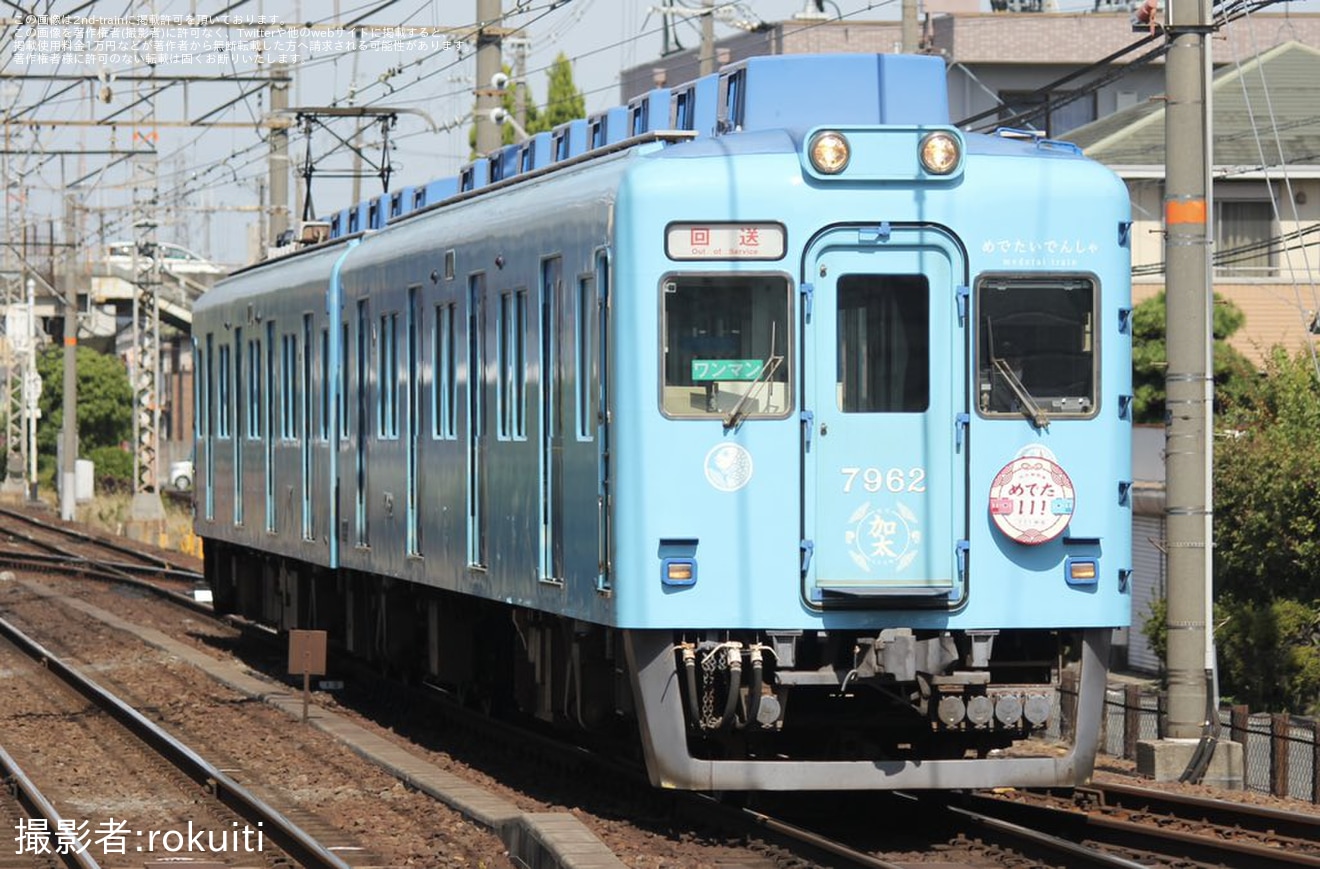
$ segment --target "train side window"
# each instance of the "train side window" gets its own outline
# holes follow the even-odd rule
[[[399,370],[398,366],[397,313],[383,314],[380,321],[380,334],[378,348],[378,363],[379,381],[377,398],[378,416],[378,437],[385,439],[395,439],[399,436],[398,421],[397,387]]]
[[[782,275],[725,274],[721,275],[671,275],[662,280],[662,357],[661,410],[667,416],[675,418],[723,418],[731,425],[744,418],[781,418],[788,415],[792,401],[791,389],[789,281]]]
[[[597,361],[595,353],[596,301],[595,275],[584,275],[579,278],[574,324],[577,347],[575,355],[576,370],[574,374],[576,401],[576,431],[578,440],[591,440],[594,434],[595,422],[592,405],[593,386],[597,381]]]
[[[219,348],[217,395],[217,438],[226,439],[230,438],[231,386],[231,366],[230,355],[231,349],[228,343],[220,343]]]
[[[448,440],[456,438],[456,397],[455,304],[436,305],[432,341],[433,354],[432,401],[432,438]]]
[[[290,440],[296,438],[296,413],[297,403],[295,373],[297,369],[296,364],[296,336],[291,333],[282,335],[281,354],[280,389],[281,389],[280,435],[282,439]]]
[[[838,282],[837,303],[838,344],[836,392],[840,411],[864,413],[887,412],[924,412],[929,405],[930,389],[929,336],[929,283],[925,275],[894,275],[860,274],[841,276]]]
[[[977,283],[977,406],[982,415],[993,417],[1020,418],[1024,415],[1040,423],[1054,417],[1085,418],[1097,413],[1098,358],[1095,327],[1098,293],[1095,279],[1088,275],[1030,276],[988,276],[983,276]]]
[[[259,439],[261,435],[261,372],[260,365],[261,353],[259,340],[249,338],[245,350],[248,362],[247,371],[247,427],[246,436],[250,439]]]
[[[522,440],[526,438],[525,407],[526,375],[526,324],[527,290],[503,293],[500,297],[496,341],[497,362],[499,373],[497,385],[498,392],[497,435],[500,439]]]

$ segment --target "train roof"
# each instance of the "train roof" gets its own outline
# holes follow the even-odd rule
[[[538,175],[648,140],[712,139],[742,133],[773,130],[803,131],[817,125],[947,125],[949,120],[944,62],[938,58],[912,55],[822,54],[752,57],[724,67],[718,72],[672,88],[657,88],[618,106],[569,122],[466,164],[458,174],[377,196],[323,217],[329,241],[384,227],[390,221],[496,185],[506,186],[522,177]],[[747,137],[742,143],[755,151],[757,139],[768,143],[769,137]]]

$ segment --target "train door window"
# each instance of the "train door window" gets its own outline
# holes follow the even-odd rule
[[[512,435],[515,440],[526,439],[526,389],[528,366],[526,353],[527,345],[527,324],[528,292],[524,288],[514,292],[512,373],[513,399],[511,406],[513,412],[512,427]]]
[[[569,139],[567,127],[552,132],[552,148],[555,161],[560,161],[568,159],[569,153]]]
[[[355,368],[356,387],[355,452],[355,542],[358,547],[368,547],[368,532],[366,492],[367,480],[367,434],[369,418],[367,381],[369,356],[368,349],[370,325],[367,299],[359,299],[357,307]]]
[[[299,426],[298,430],[300,449],[301,478],[302,536],[304,540],[314,540],[313,533],[311,487],[312,465],[311,459],[312,419],[312,369],[313,329],[311,314],[304,314],[301,346],[302,352],[298,390],[301,401]]]
[[[562,401],[564,353],[575,350],[571,342],[561,348],[560,338],[563,333],[561,319],[567,306],[563,302],[562,258],[555,256],[542,261],[541,287],[542,307],[541,332],[541,418],[542,432],[541,479],[542,483],[541,560],[541,580],[560,582],[565,577],[563,527],[564,493]]]
[[[249,439],[260,439],[262,435],[262,411],[261,342],[257,339],[249,339],[247,343],[248,367],[247,423],[248,427],[246,435]]]
[[[485,524],[487,511],[486,502],[485,455],[484,377],[486,349],[485,344],[485,274],[479,273],[471,276],[469,280],[468,309],[468,349],[467,372],[468,432],[468,561],[473,568],[484,569],[487,563]]]
[[[202,377],[199,399],[198,429],[206,439],[205,451],[206,495],[204,503],[204,518],[209,521],[214,519],[214,417],[211,398],[214,379],[214,338],[209,332],[206,336],[205,349],[201,362]]]
[[[230,435],[231,387],[231,362],[230,358],[231,348],[227,343],[222,343],[219,348],[218,380],[217,389],[217,436],[222,439],[228,439]]]
[[[280,435],[282,439],[291,440],[296,439],[297,395],[296,383],[297,359],[297,339],[295,334],[288,333],[281,336],[280,403]]]
[[[448,440],[456,438],[456,380],[455,307],[452,303],[436,306],[432,342],[433,353],[432,402],[432,438]]]
[[[497,433],[501,439],[522,440],[526,438],[525,398],[526,392],[526,325],[527,291],[521,290],[501,294],[499,318],[497,323],[496,348],[499,376],[497,386],[498,395]]]
[[[672,275],[662,280],[662,303],[663,307],[661,409],[670,418],[722,418],[731,426],[746,418],[782,418],[790,412],[791,397],[789,313],[790,307],[788,279],[779,275],[724,274],[720,275]]]
[[[344,442],[349,436],[350,414],[349,405],[350,368],[346,359],[342,359],[339,369],[340,385],[338,399],[339,429],[339,439]],[[349,339],[350,333],[349,323],[346,321],[341,324],[341,333],[340,350],[341,354],[347,354],[350,347]]]
[[[577,290],[574,318],[574,332],[576,344],[574,382],[575,386],[575,428],[577,439],[581,441],[591,441],[594,435],[595,417],[593,405],[593,385],[596,381],[597,372],[594,348],[596,344],[596,284],[594,274],[580,277]]]
[[[331,395],[331,384],[333,376],[330,366],[329,328],[322,328],[320,335],[320,391],[319,438],[323,441],[328,441],[330,437],[330,421],[332,416]]]
[[[1093,416],[1098,408],[1096,392],[1098,359],[1095,328],[1097,289],[1091,276],[984,276],[977,282],[977,310],[978,410],[989,417],[1082,418]]]
[[[841,276],[838,282],[837,305],[838,336],[836,393],[839,409],[845,412],[864,413],[925,412],[930,402],[929,324],[929,280],[923,275],[888,275],[858,274]]]
[[[381,316],[378,342],[378,367],[379,377],[377,393],[377,406],[378,436],[382,439],[397,439],[399,435],[397,386],[399,374],[398,361],[398,337],[397,333],[398,315],[394,312]]]
[[[243,370],[244,352],[242,327],[234,327],[234,363],[235,367],[234,388],[235,425],[234,448],[234,479],[233,524],[240,527],[243,523],[243,504],[244,500],[243,479],[243,439],[245,434],[247,410],[245,395],[246,378]]]
[[[234,327],[234,363],[235,367],[234,390],[235,416],[235,436],[238,440],[245,436],[248,424],[248,411],[246,391],[247,383],[247,375],[244,369],[244,355],[243,331],[241,327]]]
[[[496,343],[497,391],[496,398],[497,416],[496,423],[497,437],[502,440],[510,438],[510,426],[509,422],[511,415],[509,404],[512,391],[511,387],[510,338],[512,312],[511,293],[504,293],[500,295],[495,338]]]
[[[276,530],[275,470],[274,464],[276,429],[275,423],[276,405],[275,379],[276,375],[276,334],[274,321],[268,321],[266,331],[265,388],[265,447],[264,478],[266,517],[266,531],[273,534]]]
[[[405,315],[405,360],[401,375],[404,398],[404,423],[406,434],[405,456],[407,492],[406,517],[406,553],[410,556],[421,556],[418,486],[419,463],[418,458],[419,441],[421,433],[420,414],[420,322],[421,317],[420,296],[420,286],[408,287]]]

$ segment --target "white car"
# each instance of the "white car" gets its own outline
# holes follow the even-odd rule
[[[171,463],[168,476],[169,484],[178,491],[188,491],[192,488],[194,476],[194,465],[192,460],[181,460]]]
[[[174,274],[185,275],[207,275],[220,276],[226,274],[226,269],[183,247],[169,243],[156,243],[155,252],[159,255],[161,268]],[[107,243],[105,261],[107,265],[127,269],[134,268],[134,243],[129,241]],[[150,250],[139,249],[137,259],[137,268],[146,268],[151,264],[154,258]]]

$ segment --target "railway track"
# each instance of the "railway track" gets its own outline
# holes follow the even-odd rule
[[[1150,865],[1197,865],[1249,869],[1280,867],[1320,867],[1320,817],[1223,800],[1202,798],[1141,787],[1106,784],[1079,790],[1074,798],[1028,793],[972,794],[961,805],[960,809],[1036,830],[1046,830],[1097,852]]]
[[[0,828],[14,832],[13,847],[0,847],[0,869],[100,869],[99,864],[87,853],[60,847],[59,843],[48,849],[34,848],[35,854],[19,846],[19,838],[26,831],[58,831],[64,828],[65,820],[13,757],[0,746],[0,774],[7,786],[0,790]]]
[[[1014,792],[1012,804],[977,793],[955,804],[913,797],[931,823],[924,842],[944,857],[943,865],[1008,866],[1064,866],[1205,865],[1284,866],[1313,865],[1316,830],[1313,817],[1268,810],[1224,800],[1215,806],[1197,805],[1197,818],[1174,823],[1168,804],[1195,802],[1159,791],[1108,786],[1080,792],[1080,804]],[[370,686],[365,692],[377,698],[367,706],[391,710],[380,723],[423,744],[438,727],[462,758],[465,738],[482,745],[467,760],[503,779],[507,771],[511,786],[535,793],[546,790],[537,780],[581,781],[581,786],[556,789],[547,796],[553,803],[590,806],[607,803],[631,818],[665,817],[666,821],[649,834],[684,835],[677,828],[696,830],[699,838],[733,842],[761,856],[766,866],[855,866],[876,869],[915,865],[912,854],[888,844],[795,820],[788,814],[738,808],[688,794],[654,794],[636,769],[606,764],[593,773],[584,771],[598,762],[586,748],[563,747],[510,724],[505,757],[491,760],[487,748],[503,725],[479,715],[461,724],[473,712],[430,689],[408,687],[377,678],[380,674],[341,662],[333,664],[352,686]],[[159,593],[172,603],[207,612],[207,608],[178,593],[175,579],[132,570],[108,577],[71,559],[50,559],[46,570],[130,583]],[[1246,840],[1256,816],[1262,827],[1256,840]],[[1210,832],[1211,807],[1221,813],[1215,823],[1222,832]],[[94,565],[97,558],[90,550],[77,558]],[[123,553],[111,556],[124,564],[137,562]],[[279,650],[269,646],[261,655],[279,658]],[[270,638],[266,631],[252,631],[252,636]],[[466,729],[471,737],[455,736]]]
[[[154,588],[188,595],[202,583],[202,575],[183,561],[152,552],[45,517],[22,511],[0,507],[0,518],[6,520],[0,536],[0,566],[36,572],[58,572],[79,574],[112,581],[139,584],[149,581]]]
[[[163,857],[179,853],[249,853],[275,847],[307,869],[349,869],[349,865],[225,773],[131,707],[1,618],[0,633],[9,648],[0,651],[0,664],[19,675],[21,691],[9,690],[9,718],[39,719],[42,732],[27,751],[37,756],[52,749],[72,753],[76,770],[67,772],[58,758],[37,775],[57,781],[64,802],[78,807],[83,814],[74,820],[88,835],[82,844],[102,847],[102,866],[140,865],[143,852]],[[20,711],[13,707],[26,696],[33,705]],[[50,683],[58,678],[64,690],[52,690]],[[59,728],[58,739],[48,729]],[[192,820],[201,813],[202,823]]]

